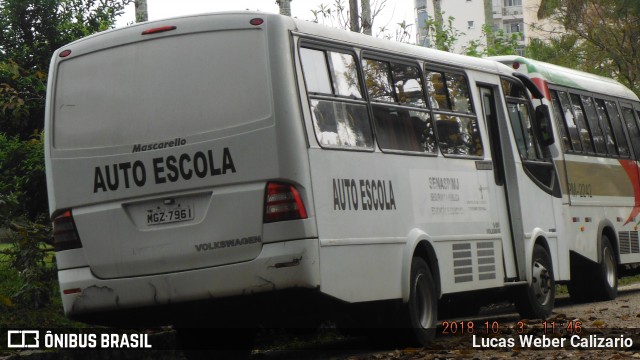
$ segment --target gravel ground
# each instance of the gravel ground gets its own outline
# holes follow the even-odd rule
[[[473,319],[476,327],[474,332],[476,345],[482,345],[482,339],[498,346],[486,348],[474,348],[474,339],[472,334],[443,336],[438,337],[431,349],[408,349],[334,358],[353,359],[506,359],[514,358],[535,359],[640,359],[640,283],[619,288],[619,294],[616,300],[603,302],[580,304],[573,304],[567,295],[557,297],[553,315],[546,323],[546,331],[544,322],[523,320],[524,324],[522,334],[518,334],[520,318],[513,312],[513,308],[505,308],[483,309],[480,317]],[[558,343],[564,338],[564,346],[555,347],[551,344],[527,347],[521,344],[519,335],[551,341]],[[606,348],[582,348],[581,342],[584,338],[602,339]],[[485,323],[500,325],[497,334],[486,334]],[[614,346],[606,346],[606,338],[619,339],[617,344],[608,344]],[[572,343],[570,338],[574,335],[578,335]],[[516,345],[510,346],[509,339]],[[579,328],[580,334],[575,333]],[[626,339],[624,344],[621,339]]]
[[[338,359],[359,360],[392,360],[463,359],[485,360],[518,358],[529,359],[596,359],[600,360],[623,359],[640,359],[640,283],[619,288],[618,299],[611,301],[573,305],[566,294],[557,297],[553,315],[545,322],[538,320],[520,320],[512,305],[500,304],[483,308],[478,317],[450,320],[459,324],[463,322],[467,328],[463,335],[459,327],[453,334],[443,335],[444,327],[439,328],[439,335],[430,347],[416,349],[410,348],[395,350],[376,351],[374,346],[362,339],[340,339],[313,349],[261,351],[253,353],[252,360],[287,360],[291,359],[318,360]],[[29,351],[9,356],[0,356],[0,360],[68,360],[91,359],[110,360],[133,359],[176,360],[185,358],[180,351],[154,351],[149,352],[143,351],[124,352],[120,351],[95,353],[81,352],[77,353]],[[579,335],[573,339],[578,343],[585,338],[607,339],[612,338],[625,343],[603,348],[582,348],[571,344],[572,335]],[[560,344],[564,340],[563,345],[543,344],[523,346],[520,336]],[[173,335],[169,332],[164,336],[173,342]],[[473,331],[468,330],[469,322],[473,322]],[[487,333],[487,324],[492,329]]]

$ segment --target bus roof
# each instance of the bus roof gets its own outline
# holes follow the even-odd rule
[[[520,56],[511,55],[509,56],[501,56],[491,57],[491,59],[507,64],[518,63],[526,66],[525,70],[530,76],[542,78],[551,84],[615,96],[630,100],[637,101],[639,100],[636,94],[619,82],[613,79],[552,64],[527,58]]]
[[[205,32],[219,27],[219,19],[225,16],[225,22],[232,23],[234,17],[241,19],[250,16],[259,17],[265,20],[265,28],[276,28],[284,29],[315,38],[354,45],[364,49],[383,52],[389,54],[400,54],[428,61],[433,64],[444,66],[453,66],[461,68],[505,75],[512,75],[513,69],[495,61],[436,50],[429,48],[383,39],[330,27],[320,24],[277,14],[249,11],[230,11],[213,13],[189,15],[134,24],[126,27],[109,30],[77,40],[58,49],[58,53],[72,45],[83,48],[83,52],[90,52],[100,49],[122,45],[123,42],[130,42],[139,37],[140,31],[169,25],[178,25],[178,29],[175,34],[194,32]],[[211,20],[217,18],[215,22]]]

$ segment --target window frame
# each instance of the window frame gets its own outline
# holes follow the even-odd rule
[[[508,117],[509,127],[515,136],[515,130],[513,126],[511,116],[509,112],[509,103],[512,103],[526,106],[528,109],[529,120],[531,124],[532,132],[532,139],[537,157],[536,159],[524,158],[517,143],[516,144],[521,160],[525,163],[545,163],[547,164],[552,162],[552,157],[548,149],[543,148],[539,142],[539,134],[536,134],[535,123],[535,110],[529,93],[524,85],[519,79],[502,76],[501,78],[500,89],[503,94],[507,112],[506,115]],[[521,87],[521,89],[525,98],[515,97],[504,93],[503,81],[508,81]],[[523,124],[519,124],[521,129]]]
[[[482,133],[480,122],[477,113],[473,96],[472,88],[470,85],[469,77],[463,69],[449,67],[427,62],[424,62],[421,69],[424,77],[424,88],[427,96],[426,100],[431,110],[435,133],[437,139],[439,152],[444,158],[456,158],[474,160],[482,160],[486,158],[486,152],[485,139]],[[480,139],[480,143],[482,147],[482,155],[447,154],[442,151],[440,135],[437,129],[437,124],[436,115],[440,115],[475,119]],[[447,82],[446,74],[457,75],[464,77],[466,87],[468,94],[469,108],[472,112],[465,112],[452,110],[453,104],[450,94],[449,85]],[[441,74],[447,97],[447,102],[449,105],[449,109],[434,108],[431,104],[431,96],[427,82],[427,73],[437,72]]]
[[[640,124],[638,121],[638,115],[636,108],[632,102],[628,101],[628,103],[621,99],[618,103],[619,108],[625,130],[629,139],[629,148],[631,152],[631,159],[640,160]],[[625,120],[624,109],[629,109],[633,118],[633,124],[638,135],[637,139],[631,139],[631,133],[629,132],[627,120]]]
[[[311,131],[316,140],[317,144],[324,150],[331,150],[365,152],[375,152],[376,148],[376,138],[372,122],[372,115],[365,87],[361,65],[358,64],[361,58],[354,48],[330,42],[322,42],[311,39],[301,38],[295,47],[296,55],[299,61],[301,72],[301,80],[304,83],[307,103],[310,112],[312,128]],[[364,106],[367,119],[368,128],[371,135],[371,139],[372,143],[370,147],[349,146],[339,145],[323,144],[318,137],[313,118],[312,100],[328,101],[356,105]],[[356,100],[351,96],[338,95],[336,92],[332,71],[329,52],[334,52],[348,54],[352,56],[356,65],[356,72],[358,76],[358,84],[362,97]],[[331,88],[332,94],[328,94],[313,92],[309,91],[302,58],[301,51],[304,48],[320,51],[324,53],[324,59],[329,77],[329,84]]]
[[[421,61],[413,57],[402,57],[386,54],[382,52],[366,49],[362,49],[360,56],[360,61],[359,66],[362,73],[362,80],[364,83],[364,95],[367,100],[369,108],[371,125],[373,129],[376,146],[382,153],[418,156],[437,157],[439,145],[434,117],[431,111],[425,79]],[[422,112],[427,114],[433,130],[435,141],[435,148],[433,152],[385,148],[382,147],[379,140],[381,132],[376,123],[374,107],[383,107],[401,110]],[[421,89],[424,102],[424,107],[413,105],[409,105],[399,102],[399,96],[396,89],[393,68],[393,64],[405,65],[417,68],[418,72],[418,76],[421,82]],[[363,63],[368,60],[387,63],[389,71],[388,75],[389,77],[392,94],[394,101],[392,102],[372,100],[370,96],[368,87],[366,85],[366,71]]]
[[[561,92],[567,94],[572,114],[575,118],[574,105],[571,96],[575,95],[579,97],[581,101],[580,105],[584,115],[584,119],[594,152],[587,152],[584,148],[583,140],[581,136],[579,137],[582,150],[567,149],[563,141],[563,149],[565,154],[583,155],[583,156],[607,158],[620,159],[634,159],[633,145],[630,141],[626,123],[623,117],[621,104],[627,104],[632,110],[636,110],[635,105],[635,101],[604,95],[599,93],[558,86],[549,84],[550,94]],[[586,110],[583,103],[583,97],[588,97],[592,99],[594,107],[596,111],[598,125],[605,141],[606,154],[599,153],[593,140],[593,134]],[[609,110],[606,105],[606,102],[613,102],[616,106],[617,112],[620,118],[623,136],[630,155],[626,156],[620,155],[619,133],[617,134],[609,114]],[[572,141],[565,122],[564,113],[561,113],[562,118],[558,118],[552,100],[551,102],[554,116],[556,118],[556,126],[563,127],[559,132],[564,131],[568,137],[570,143]],[[607,136],[609,133],[612,137],[616,153],[612,155]],[[601,119],[601,115],[598,105],[599,100],[605,105],[604,112],[605,119]],[[576,121],[576,127],[579,131],[579,125]],[[603,120],[608,123],[602,124]]]

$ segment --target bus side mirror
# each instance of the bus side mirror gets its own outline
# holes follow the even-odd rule
[[[549,146],[555,143],[555,139],[553,133],[549,108],[547,105],[542,104],[542,105],[537,106],[535,111],[536,115],[536,123],[539,136],[539,141],[541,145],[545,146]]]

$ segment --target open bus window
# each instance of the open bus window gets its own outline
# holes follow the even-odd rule
[[[418,66],[371,59],[363,59],[363,66],[368,93],[371,101],[378,145],[384,150],[417,152],[431,154],[436,154],[436,139],[431,117],[426,108],[426,103]]]
[[[315,134],[319,145],[329,147],[373,149],[373,136],[370,124],[366,103],[362,98],[361,83],[358,73],[355,58],[352,54],[340,52],[315,49],[301,47],[300,54],[305,82],[309,96],[310,105]]]

